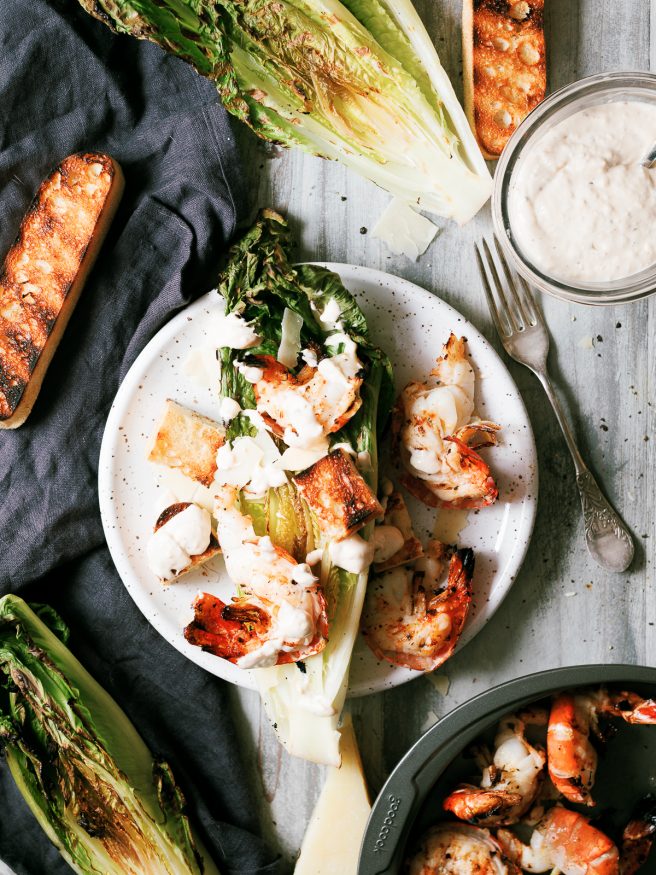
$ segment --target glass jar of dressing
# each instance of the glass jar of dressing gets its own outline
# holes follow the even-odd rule
[[[656,75],[647,73],[616,73],[593,76],[563,88],[544,101],[520,125],[503,152],[496,169],[492,208],[495,231],[507,256],[522,276],[538,289],[564,299],[591,304],[612,304],[642,298],[656,291],[656,171],[640,167],[640,160],[656,142]]]

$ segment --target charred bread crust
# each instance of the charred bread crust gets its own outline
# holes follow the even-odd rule
[[[357,531],[370,521],[384,515],[383,508],[347,453],[340,449],[331,452],[304,471],[300,472],[294,478],[298,491],[316,516],[319,527],[324,535],[331,540],[340,540]]]
[[[463,0],[463,52],[465,111],[484,155],[488,159],[497,159],[511,135],[519,124],[544,98],[546,91],[546,58],[543,19],[544,0]]]
[[[118,164],[109,156],[94,151],[67,157],[41,185],[20,227],[17,239],[7,254],[0,276],[0,428],[16,428],[26,420],[37,398],[44,376],[80,295],[85,280],[96,258],[116,210],[124,187],[123,174]]]
[[[225,430],[223,426],[211,419],[168,399],[156,431],[148,457],[149,461],[179,470],[187,477],[207,487],[212,483],[217,468],[216,455],[219,448],[225,441]]]
[[[221,550],[215,533],[212,531],[209,544],[206,550],[202,553],[191,556],[190,563],[173,578],[162,581],[167,584],[173,582],[183,575],[213,558],[221,553]],[[169,522],[172,518],[190,506],[192,502],[178,502],[169,506],[162,511],[156,521],[152,531],[156,532],[164,525]]]

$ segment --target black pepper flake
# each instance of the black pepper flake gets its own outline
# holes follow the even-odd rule
[[[342,194],[341,199],[342,203],[343,202],[347,201],[347,196],[343,196]]]
[[[603,342],[603,338],[602,336],[598,334],[596,340],[597,338],[597,342]]]
[[[295,664],[296,666],[302,674],[306,674],[307,669],[305,663],[302,661],[297,661]]]
[[[601,424],[600,427],[602,431],[607,432],[608,432],[609,429],[607,425],[603,424]]]
[[[621,321],[620,323],[618,320],[615,327],[618,329],[622,327]]]
[[[363,225],[360,229],[360,233],[361,235],[365,235],[366,234],[368,229],[364,226]]]

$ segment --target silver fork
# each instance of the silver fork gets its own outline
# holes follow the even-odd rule
[[[605,497],[583,460],[550,379],[547,369],[549,335],[541,313],[525,280],[510,269],[497,238],[493,237],[496,253],[495,258],[486,239],[476,244],[476,255],[485,293],[492,318],[506,352],[515,360],[532,370],[542,384],[554,410],[573,460],[582,507],[587,547],[594,560],[603,567],[614,572],[624,572],[631,563],[634,553],[633,541],[625,525]]]

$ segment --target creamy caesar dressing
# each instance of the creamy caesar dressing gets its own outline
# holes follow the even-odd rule
[[[146,550],[147,559],[151,571],[162,580],[171,580],[188,566],[192,557],[204,553],[209,546],[211,535],[211,516],[205,509],[191,503],[187,508],[176,514],[163,525],[150,537]]]
[[[368,569],[373,559],[374,551],[374,542],[366,541],[357,534],[353,534],[341,540],[330,543],[329,550],[332,561],[336,566],[354,574],[360,574]]]
[[[219,416],[224,424],[228,424],[241,412],[241,408],[238,402],[227,396],[221,398],[219,409]]]
[[[638,101],[616,101],[580,110],[557,124],[534,144],[528,144],[518,161],[510,182],[508,205],[510,227],[517,246],[531,264],[544,274],[572,283],[607,282],[631,276],[656,263],[656,235],[652,232],[656,215],[656,171],[643,168],[639,162],[656,140],[656,105]]]
[[[258,345],[260,342],[260,338],[254,331],[249,323],[242,317],[235,313],[220,314],[217,319],[217,325],[214,327],[217,333],[218,343],[219,347],[228,347],[234,349],[248,349]]]

